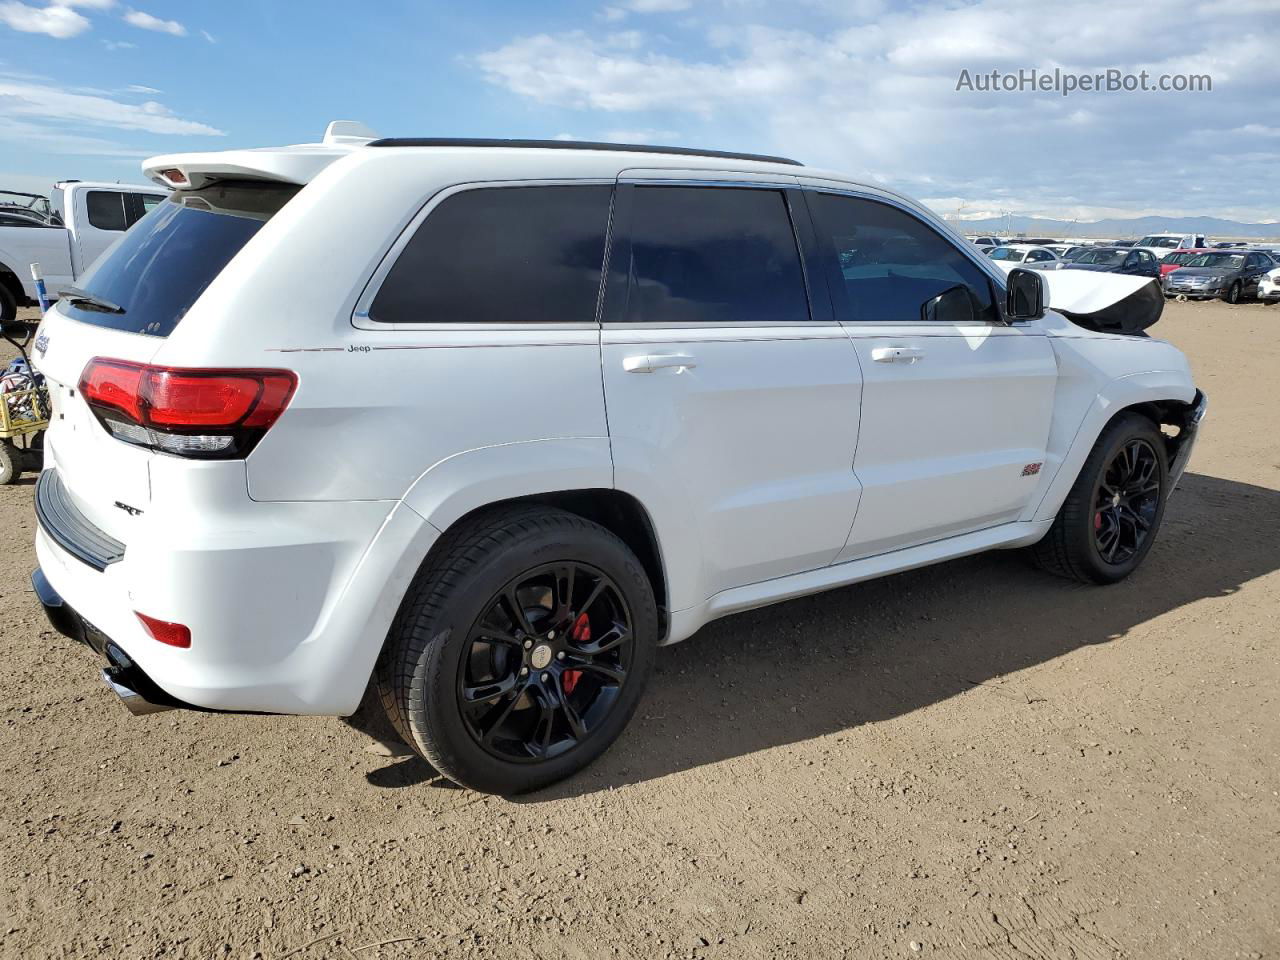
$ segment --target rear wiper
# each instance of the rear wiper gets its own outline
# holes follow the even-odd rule
[[[75,287],[69,287],[62,290],[61,297],[70,303],[83,306],[89,309],[115,314],[122,314],[126,312],[124,308],[107,299]]]

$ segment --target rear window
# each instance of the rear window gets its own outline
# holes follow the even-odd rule
[[[79,321],[125,331],[162,337],[169,335],[212,281],[253,235],[301,189],[297,185],[227,182],[196,190],[175,192],[155,206],[101,257],[76,287],[120,309],[118,313],[87,301],[63,302],[59,309]]]

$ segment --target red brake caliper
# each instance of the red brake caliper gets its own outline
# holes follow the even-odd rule
[[[575,644],[584,644],[591,641],[591,628],[586,612],[578,616],[573,625],[570,632],[571,637]],[[582,675],[581,670],[564,670],[562,685],[566,695],[571,694]]]

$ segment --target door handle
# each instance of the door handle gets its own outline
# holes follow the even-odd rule
[[[624,371],[632,373],[653,373],[663,369],[670,369],[677,373],[696,367],[697,363],[694,357],[686,354],[671,354],[667,355],[643,355],[626,357],[623,362]]]
[[[877,347],[872,350],[872,358],[875,362],[884,363],[899,363],[912,364],[923,359],[925,355],[923,350],[913,347],[892,347]]]

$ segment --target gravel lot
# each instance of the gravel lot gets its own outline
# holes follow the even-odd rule
[[[1127,583],[1099,590],[1048,578],[1011,553],[967,559],[723,620],[660,655],[658,673],[632,727],[598,765],[558,788],[512,801],[471,794],[434,778],[425,764],[373,755],[362,735],[334,719],[218,717],[174,712],[132,719],[99,684],[94,657],[48,630],[26,579],[34,564],[31,478],[0,490],[0,642],[9,657],[0,685],[0,957],[393,959],[415,957],[937,957],[997,960],[1280,957],[1280,572],[1280,306],[1172,303],[1156,331],[1185,349],[1212,404],[1202,439],[1148,563]]]

